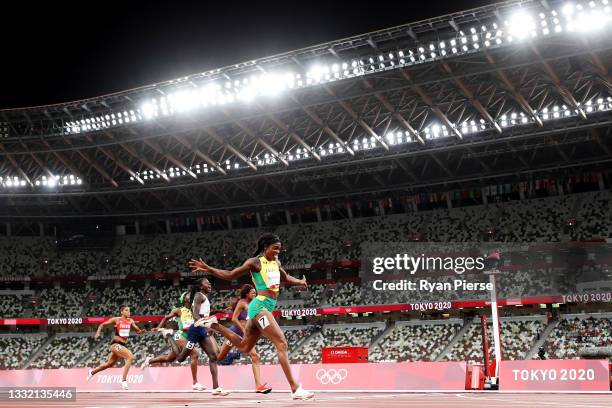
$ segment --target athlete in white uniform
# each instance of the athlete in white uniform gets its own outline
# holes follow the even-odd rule
[[[187,336],[187,344],[177,357],[177,361],[183,362],[198,343],[209,359],[209,365],[213,383],[212,396],[224,396],[230,394],[218,385],[218,376],[217,359],[219,351],[216,341],[208,334],[207,329],[202,326],[198,326],[192,325],[189,329]],[[193,290],[190,297],[193,301],[191,307],[194,320],[209,319],[211,305],[206,295],[210,293],[212,287],[208,279],[204,278],[200,282],[199,291]]]

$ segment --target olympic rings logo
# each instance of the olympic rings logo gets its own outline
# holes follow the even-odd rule
[[[340,370],[332,369],[327,370],[323,369],[319,369],[316,373],[316,379],[320,381],[321,384],[326,385],[330,383],[335,385],[340,383],[347,377],[348,373],[346,369],[338,369]]]

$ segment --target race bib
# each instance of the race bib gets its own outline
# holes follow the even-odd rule
[[[261,328],[264,329],[270,325],[270,323],[267,317],[268,316],[261,316],[258,320],[258,322]]]

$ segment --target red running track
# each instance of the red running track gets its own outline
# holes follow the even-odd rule
[[[392,408],[397,407],[464,408],[484,407],[488,408],[503,407],[525,408],[530,407],[544,408],[548,407],[571,408],[612,408],[612,393],[588,394],[569,394],[523,393],[519,394],[492,392],[466,393],[378,393],[371,392],[355,393],[318,393],[312,401],[291,401],[288,393],[278,392],[265,395],[246,393],[235,393],[225,397],[213,397],[207,392],[179,392],[147,393],[132,391],[118,392],[90,392],[77,394],[77,401],[73,402],[28,401],[18,402],[0,401],[0,407],[54,407],[127,408],[154,407],[166,408],[203,407],[229,408],[234,407],[334,407],[377,407]]]

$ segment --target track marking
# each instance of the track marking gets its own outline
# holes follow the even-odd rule
[[[499,401],[508,404],[508,403],[515,404],[531,404],[535,403],[539,405],[555,406],[573,408],[581,407],[588,408],[608,408],[610,405],[587,405],[581,404],[577,401],[567,402],[569,401],[545,401],[539,400],[535,401],[532,399],[527,400],[519,399],[509,399],[490,396],[484,396],[460,395],[460,394],[456,397],[474,400]],[[510,397],[512,394],[499,394],[502,395]]]

